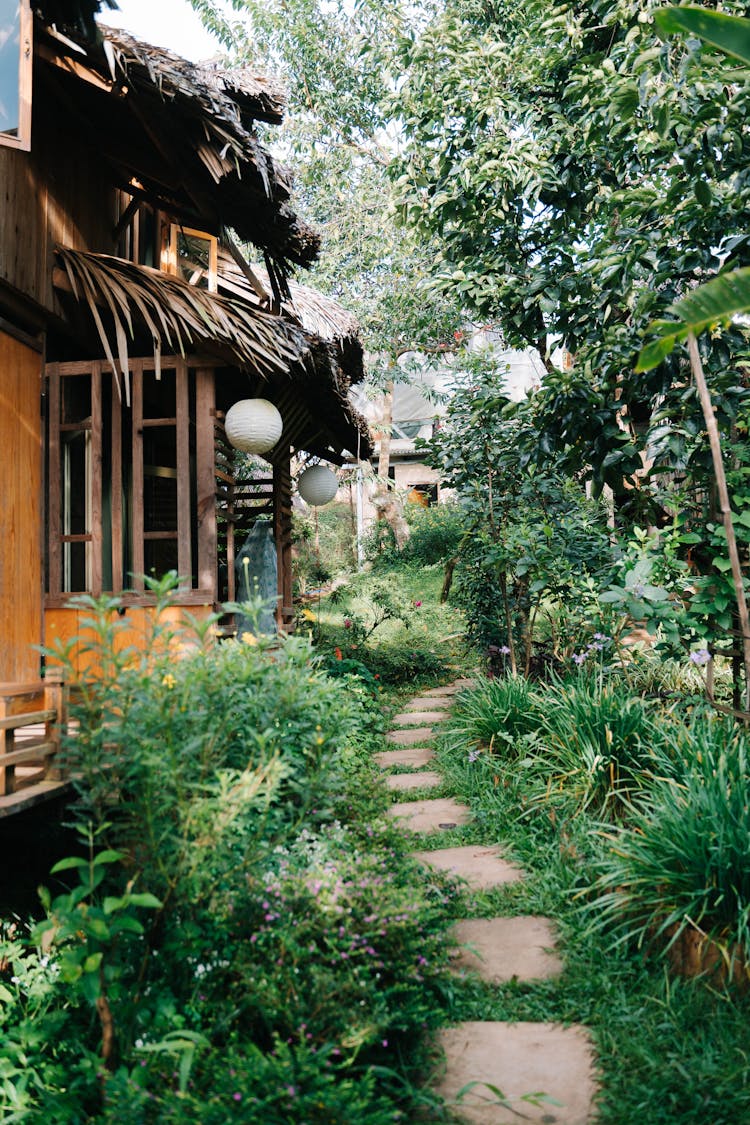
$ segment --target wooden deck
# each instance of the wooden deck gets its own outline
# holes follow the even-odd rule
[[[46,680],[29,683],[0,683],[0,818],[12,815],[57,796],[69,788],[70,782],[62,776],[58,759],[62,732],[67,722],[65,689],[61,680],[52,674]]]

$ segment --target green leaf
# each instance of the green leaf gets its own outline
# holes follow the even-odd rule
[[[162,901],[152,894],[147,892],[142,893],[132,894],[128,897],[130,905],[146,908],[159,909],[162,905]]]
[[[680,329],[692,332],[697,335],[712,324],[729,322],[732,317],[750,310],[750,267],[720,275],[693,291],[669,309],[680,321]]]
[[[715,11],[709,11],[701,7],[685,6],[662,9],[654,13],[654,21],[660,32],[665,35],[686,33],[694,35],[727,54],[750,65],[750,20]]]
[[[636,373],[643,373],[649,371],[655,367],[674,350],[675,345],[681,337],[676,330],[646,345],[640,351],[635,368]],[[675,322],[670,322],[670,328],[675,329],[680,328]]]
[[[125,857],[125,853],[111,849],[107,849],[95,855],[93,862],[95,866],[105,863],[113,863],[122,861]]]
[[[88,861],[79,857],[66,857],[55,864],[51,869],[51,874],[55,874],[67,870],[75,868],[78,869],[87,869],[89,865]]]
[[[84,960],[83,967],[83,971],[86,973],[90,973],[97,972],[101,964],[103,957],[103,952],[97,952],[90,955]]]

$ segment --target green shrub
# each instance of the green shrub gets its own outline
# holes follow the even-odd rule
[[[717,941],[727,960],[750,957],[750,763],[747,735],[727,720],[701,714],[677,741],[682,754],[679,779],[664,779],[653,787],[648,805],[635,813],[631,822],[614,835],[586,910],[593,925],[611,934],[615,942],[634,940],[639,945],[654,945],[661,950],[674,943],[691,927]]]
[[[174,657],[175,643],[205,639],[198,627],[177,637],[170,626],[157,624],[149,649],[120,650],[117,601],[86,602],[91,612],[85,643],[98,654],[102,675],[81,689],[75,708],[79,727],[68,747],[89,851],[57,865],[58,876],[72,880],[68,891],[42,899],[48,915],[31,937],[23,928],[0,935],[0,1100],[4,1120],[70,1125],[97,1121],[145,1123],[239,1120],[328,1122],[410,1120],[419,1097],[409,1079],[423,1029],[440,1021],[447,967],[443,881],[431,879],[424,890],[396,827],[375,817],[385,798],[367,795],[373,769],[364,750],[378,705],[359,677],[333,681],[320,670],[307,642],[292,638],[269,649],[260,641],[215,644]]]
[[[406,512],[411,534],[401,553],[401,559],[405,562],[426,566],[443,563],[457,555],[465,531],[463,514],[460,507],[453,503],[442,503],[425,508],[418,504],[407,504]]]

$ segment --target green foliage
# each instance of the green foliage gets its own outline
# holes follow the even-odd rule
[[[543,707],[543,696],[533,689],[528,679],[518,675],[509,675],[491,679],[480,679],[473,684],[471,690],[460,697],[457,715],[449,719],[446,729],[451,739],[473,749],[511,759],[519,755],[524,737],[535,733],[539,724]]]
[[[466,529],[460,547],[456,594],[466,614],[471,639],[494,655],[507,654],[510,670],[534,671],[534,633],[537,622],[556,601],[572,600],[571,593],[610,562],[610,548],[604,509],[586,498],[581,484],[565,477],[553,464],[541,469],[519,454],[523,434],[531,422],[528,404],[513,404],[502,391],[502,376],[491,356],[466,357],[466,371],[459,377],[441,429],[424,448],[428,462],[439,471],[444,482],[457,490]]]
[[[421,889],[403,842],[390,823],[378,824],[385,796],[372,785],[369,752],[380,746],[381,710],[361,677],[327,678],[305,640],[211,642],[209,629],[174,626],[170,607],[172,580],[152,584],[160,602],[146,649],[129,647],[116,599],[86,600],[89,618],[67,655],[85,652],[101,672],[81,685],[74,708],[78,728],[67,749],[82,810],[89,816],[84,854],[67,857],[53,870],[70,885],[54,898],[44,893],[45,918],[31,936],[20,925],[0,934],[0,1101],[2,1120],[74,1125],[87,1121],[148,1123],[233,1120],[297,1120],[297,1108],[310,1120],[408,1120],[421,1100],[410,1079],[422,1058],[421,1031],[439,1021],[447,958],[443,904],[453,891],[440,879]]]
[[[719,942],[728,963],[735,957],[747,957],[750,952],[750,837],[747,735],[727,720],[700,715],[677,742],[682,755],[679,779],[663,780],[656,784],[647,805],[636,813],[630,823],[610,839],[611,847],[601,864],[601,873],[593,888],[594,897],[587,907],[591,922],[609,932],[611,941],[632,941],[662,950],[691,927]]]
[[[676,357],[645,377],[632,369],[645,326],[694,290],[696,279],[747,265],[749,245],[743,221],[748,199],[747,71],[733,73],[731,86],[713,56],[694,37],[663,43],[653,31],[651,0],[590,0],[578,5],[479,3],[455,0],[431,14],[418,33],[403,37],[399,47],[404,76],[394,97],[394,113],[400,114],[405,142],[392,171],[404,221],[441,241],[435,284],[458,293],[475,315],[497,323],[509,344],[535,345],[544,357],[551,333],[576,356],[572,372],[556,372],[549,363],[528,446],[538,460],[556,451],[570,470],[591,475],[596,490],[610,484],[623,507],[632,513],[670,507],[671,478],[651,473],[648,488],[636,487],[656,413],[675,427],[702,425],[696,396],[688,394],[681,361]],[[721,426],[728,429],[733,407],[725,374],[744,347],[745,329],[735,324],[713,338],[706,360]],[[676,467],[666,448],[656,471]],[[744,5],[733,3],[722,7],[744,14]]]
[[[458,553],[465,529],[464,524],[464,515],[459,505],[452,503],[442,503],[425,508],[418,504],[411,504],[406,507],[406,514],[411,532],[410,537],[401,552],[402,561],[422,566],[428,566],[446,562]]]
[[[585,812],[605,820],[616,820],[628,815],[654,779],[672,771],[664,734],[647,704],[632,695],[627,684],[605,683],[583,672],[577,679],[547,687],[539,726],[538,747],[532,750],[525,764],[532,782],[531,802],[535,807],[556,808],[564,815],[572,816]]]
[[[708,11],[703,7],[684,6],[667,8],[654,12],[654,19],[659,31],[665,35],[686,33],[693,35],[746,64],[750,65],[750,21],[718,11]]]

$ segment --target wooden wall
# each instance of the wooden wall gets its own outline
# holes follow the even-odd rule
[[[31,648],[42,641],[42,541],[42,471],[41,356],[35,351],[0,331],[0,503],[2,507],[2,521],[0,525],[0,682],[24,682],[39,679],[40,654]]]
[[[116,198],[110,175],[90,143],[80,130],[70,127],[64,107],[50,104],[51,95],[45,96],[45,84],[38,67],[35,73],[32,137],[32,151],[27,153],[0,146],[0,280],[49,311],[59,312],[52,285],[53,253],[56,244],[106,253],[113,253]]]
[[[58,644],[65,645],[79,636],[85,648],[94,642],[94,637],[87,629],[84,622],[91,612],[72,608],[48,608],[45,613],[45,644],[53,650]],[[198,646],[190,620],[205,621],[213,611],[213,604],[205,605],[192,605],[184,609],[179,606],[170,606],[160,617],[160,623],[176,636],[173,642],[175,657],[179,658],[180,652],[189,652]],[[143,652],[149,642],[154,625],[154,610],[150,607],[134,606],[128,607],[123,617],[119,620],[117,644],[118,652],[128,648]],[[94,652],[73,650],[71,651],[75,678],[89,677],[94,678],[102,671]]]

